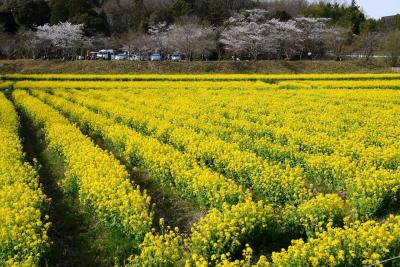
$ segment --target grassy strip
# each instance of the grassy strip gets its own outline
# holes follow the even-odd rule
[[[376,60],[368,62],[355,60],[343,61],[340,62],[336,61],[269,61],[218,61],[176,62],[140,62],[124,61],[120,62],[116,61],[76,61],[66,62],[54,60],[48,61],[20,60],[0,60],[0,73],[84,73],[110,74],[115,73],[157,73],[161,74],[170,73],[269,73],[383,73],[391,71],[384,61]]]
[[[0,77],[4,80],[15,81],[102,81],[112,81],[116,82],[137,81],[171,81],[175,82],[182,81],[209,81],[213,82],[242,81],[263,81],[269,83],[276,83],[282,81],[329,81],[333,80],[338,81],[358,81],[381,80],[398,80],[400,75],[388,73],[382,74],[356,74],[352,73],[350,74],[194,74],[196,75],[190,74],[105,74],[101,75],[97,74],[4,74]]]

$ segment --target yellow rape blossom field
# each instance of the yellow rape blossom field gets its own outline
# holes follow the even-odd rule
[[[54,201],[42,191],[48,181],[38,175],[37,168],[24,152],[26,134],[40,139],[45,151],[53,151],[61,160],[63,175],[57,185],[62,193],[72,198],[105,232],[116,231],[119,239],[109,240],[102,237],[92,237],[93,243],[107,245],[107,265],[100,261],[92,266],[274,266],[291,267],[314,266],[400,266],[400,74],[340,74],[280,75],[257,74],[217,75],[77,75],[73,74],[43,75],[8,74],[0,77],[0,266],[48,266],[56,247],[52,232],[59,224],[50,211]],[[93,252],[88,241],[81,249],[83,256]],[[30,133],[21,130],[27,122],[31,123]],[[131,243],[128,249],[119,243]],[[51,169],[46,162],[38,162]]]

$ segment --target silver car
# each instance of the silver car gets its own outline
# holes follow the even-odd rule
[[[161,61],[161,59],[162,59],[160,54],[159,53],[155,53],[150,56],[150,61]]]
[[[119,61],[124,60],[128,60],[128,55],[126,54],[119,54],[115,55],[114,59]]]
[[[173,53],[171,56],[171,61],[181,61],[182,59],[182,55],[179,53]]]

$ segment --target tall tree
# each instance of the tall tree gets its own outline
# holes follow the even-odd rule
[[[306,9],[305,14],[306,16],[318,18],[327,18],[331,19],[331,25],[338,25],[342,27],[350,27],[353,34],[359,35],[361,31],[361,27],[362,23],[366,20],[364,13],[363,13],[355,0],[352,0],[351,5],[345,4],[339,4],[338,2],[332,3],[325,1],[320,1],[317,3],[312,4]]]
[[[372,32],[365,32],[363,33],[357,38],[356,43],[357,49],[360,54],[364,57],[366,61],[369,61],[374,55],[378,49],[379,47],[379,43],[382,38],[381,34],[374,32],[370,31]]]
[[[93,6],[89,0],[68,0],[67,3],[68,10],[69,14],[69,17],[73,17],[80,14],[85,13],[86,13],[91,10],[92,10]]]
[[[81,45],[84,40],[83,35],[83,24],[74,25],[67,21],[68,22],[61,23],[54,25],[45,24],[45,25],[37,27],[36,35],[39,40],[48,41],[52,43],[55,47],[59,48],[62,53],[66,53],[65,52]]]
[[[336,58],[337,61],[341,61],[344,53],[345,51],[346,45],[348,42],[348,37],[351,32],[351,28],[338,27],[334,27],[330,29],[326,32],[325,40],[326,39],[328,46],[333,53]]]
[[[69,16],[68,10],[67,1],[63,0],[53,0],[51,3],[51,11],[50,24],[54,25],[60,23],[60,22],[64,22],[68,20]]]
[[[351,7],[350,5],[349,12],[349,17],[350,15],[349,21],[350,19],[353,34],[359,35],[361,31],[361,27],[362,23],[366,20],[365,17],[365,16],[361,10],[360,11],[360,6],[358,6],[356,0],[352,0]]]
[[[0,31],[0,32],[3,31],[10,34],[13,34],[17,32],[17,25],[14,19],[13,14],[9,11],[0,11],[0,27],[2,28]]]
[[[389,33],[387,36],[384,40],[382,44],[382,49],[385,54],[387,57],[388,63],[393,67],[397,67],[400,63],[400,32],[399,30]]]
[[[196,56],[196,52],[203,53],[204,49],[206,49],[210,47],[210,42],[199,42],[207,39],[207,41],[212,34],[212,28],[207,26],[202,25],[197,17],[183,17],[179,22],[175,24],[170,26],[168,34],[169,38],[169,42],[172,47],[176,50],[183,52],[189,60],[193,60]],[[215,42],[211,45],[215,50]]]
[[[135,31],[144,31],[145,29],[145,20],[146,12],[143,0],[134,0],[134,6],[132,12],[133,18],[133,22],[131,26],[131,29]]]
[[[50,9],[47,3],[43,0],[33,1],[35,0],[30,0],[26,1],[19,1],[13,9],[13,13],[15,20],[19,26],[24,26],[22,27],[33,29],[35,26],[42,25],[48,22],[50,18]]]
[[[69,21],[75,24],[84,24],[84,34],[87,36],[92,36],[96,34],[101,33],[108,35],[110,34],[110,30],[105,13],[101,13],[99,14],[94,10],[94,6],[91,0],[53,0],[51,3],[51,14],[50,23],[53,25],[57,24],[61,22]]]

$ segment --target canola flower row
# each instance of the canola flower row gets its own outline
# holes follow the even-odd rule
[[[366,266],[374,264],[374,266],[383,266],[382,261],[397,256],[400,252],[400,216],[394,216],[390,215],[383,224],[372,220],[362,223],[358,221],[349,225],[345,225],[344,228],[336,228],[328,227],[328,230],[318,234],[316,238],[312,238],[305,242],[301,240],[293,241],[291,246],[287,249],[272,254],[272,258],[273,266],[281,267],[294,266]],[[390,262],[391,266],[398,266],[399,260]]]
[[[396,199],[398,180],[397,175],[392,175],[385,170],[376,171],[376,170],[367,168],[366,170],[362,170],[355,179],[348,179],[347,186],[348,184],[349,202],[352,207],[357,209],[360,215],[366,215],[371,216],[373,213],[382,211],[382,205],[387,205],[389,201],[396,204]],[[329,176],[315,175],[320,180],[323,185],[329,185],[330,181]],[[97,99],[101,93],[97,91],[92,93],[94,93]],[[139,110],[138,114],[141,114],[141,118],[143,118],[144,110]],[[314,162],[315,171],[319,171],[318,168],[322,165],[316,165]],[[110,105],[104,110],[116,109]],[[56,91],[55,94],[63,94],[63,92]],[[114,107],[116,102],[110,102]],[[178,120],[185,121],[180,119],[177,114]],[[135,107],[139,106],[133,103]],[[82,94],[86,94],[86,92],[82,92]],[[367,184],[371,186],[364,186]],[[118,117],[122,120],[121,116]],[[124,104],[128,106],[128,103]],[[343,165],[349,168],[349,166]]]
[[[16,82],[13,86],[20,89],[28,89],[32,88],[41,89],[69,89],[73,88],[88,89],[162,89],[162,88],[187,90],[200,89],[217,89],[224,90],[228,89],[245,90],[253,89],[260,90],[280,90],[291,89],[295,90],[302,89],[366,89],[400,89],[398,79],[390,80],[378,80],[317,80],[295,81],[278,81],[256,80],[229,80],[223,81],[219,80],[215,81],[209,80],[195,80],[190,82],[182,80],[174,81],[175,80],[155,81],[101,81],[49,81],[45,80],[36,81],[24,80]],[[10,83],[5,82],[8,87]]]
[[[400,216],[395,216],[391,215],[382,223],[372,220],[364,222],[359,221],[351,222],[345,222],[344,228],[336,228],[329,225],[326,231],[318,233],[316,237],[310,239],[306,242],[301,239],[293,240],[291,245],[287,249],[283,249],[279,252],[273,252],[270,260],[265,256],[260,256],[258,262],[252,263],[253,250],[248,245],[243,251],[243,259],[234,261],[224,256],[221,261],[214,265],[194,255],[195,261],[186,262],[186,266],[199,266],[206,267],[210,266],[227,267],[289,267],[308,266],[312,267],[325,266],[375,266],[379,267],[388,266],[397,266],[399,263],[398,255],[400,252]]]
[[[262,203],[255,203],[248,199],[243,202],[232,206],[224,202],[219,209],[213,209],[206,215],[199,222],[193,226],[190,241],[190,247],[199,251],[198,253],[207,259],[211,257],[210,253],[220,253],[227,250],[233,254],[236,250],[242,246],[242,243],[252,238],[258,233],[263,233],[259,230],[265,230],[268,226],[266,222],[269,218],[274,218],[273,208]],[[85,115],[84,109],[77,109],[73,110],[74,106],[70,105],[61,99],[57,99],[49,95],[46,97],[43,92],[34,91],[33,94],[43,100],[52,105],[68,110],[69,115],[78,116],[82,126],[84,121],[88,122],[92,125],[96,124],[99,127],[103,127],[102,129],[106,129],[107,125],[106,119],[103,119],[99,116],[90,116],[88,110]],[[141,253],[146,253],[146,247],[151,245],[141,245]],[[220,229],[227,229],[222,236],[219,236]],[[132,130],[124,133],[126,137],[133,133]],[[224,227],[224,223],[231,226],[229,227]],[[98,121],[104,122],[103,126]],[[108,124],[114,124],[111,120]],[[128,156],[132,153],[128,150]],[[96,132],[102,131],[99,128]]]
[[[390,129],[397,130],[391,125],[396,125],[396,109],[388,109],[388,119],[385,124],[379,123],[379,118],[372,120],[370,125],[376,128],[387,129],[387,135],[378,136],[388,144],[384,147],[370,146],[366,150],[358,139],[363,138],[368,146],[372,141],[368,131],[361,127],[361,136],[356,136],[357,142],[348,142],[348,138],[344,139],[348,143],[342,144],[336,140],[344,140],[342,131],[333,132],[333,136],[323,133],[324,129],[317,126],[328,117],[323,116],[320,121],[316,121],[311,124],[309,119],[300,124],[297,115],[283,130],[281,126],[276,130],[271,126],[272,120],[267,124],[268,128],[263,127],[263,123],[254,124],[250,117],[245,120],[235,120],[237,124],[236,129],[242,129],[232,133],[235,142],[239,143],[242,149],[250,149],[265,158],[273,156],[273,160],[283,162],[289,159],[304,168],[308,180],[316,184],[324,192],[340,191],[346,193],[351,207],[355,208],[362,217],[370,217],[396,203],[399,183],[399,175],[396,169],[400,162],[398,153],[399,141],[394,137],[398,136]],[[64,95],[68,92],[80,96],[91,96],[92,107],[99,107],[99,99],[103,98],[102,111],[115,114],[118,120],[122,121],[132,114],[136,114],[136,129],[143,132],[153,132],[164,139],[166,135],[154,130],[155,126],[166,129],[160,125],[172,118],[175,125],[185,121],[184,126],[197,125],[197,129],[205,130],[204,121],[215,121],[220,123],[224,121],[221,117],[209,116],[202,119],[200,114],[210,114],[211,110],[203,109],[196,113],[191,112],[194,106],[207,106],[174,101],[163,110],[162,106],[168,93],[162,92],[155,94],[150,89],[141,97],[136,93],[127,98],[126,102],[114,100],[120,97],[127,97],[123,90],[111,95],[108,91],[97,90],[95,91],[56,91],[55,94]],[[218,132],[229,135],[226,129],[212,127],[204,132],[209,137]],[[159,114],[160,121],[149,126],[148,122],[153,114]],[[267,132],[269,136],[273,135],[277,143],[273,143],[263,137],[253,137],[262,136],[263,132]],[[243,106],[229,108],[225,106],[220,112],[225,114],[231,110],[241,110]],[[340,153],[349,151],[353,154],[360,151],[358,156],[332,154],[335,150]],[[218,114],[218,105],[208,98],[214,114]],[[183,92],[172,92],[173,98],[177,98],[177,94],[184,94],[185,98],[191,93]],[[155,95],[161,95],[160,102],[151,103]],[[314,138],[310,138],[310,127],[305,125],[315,125],[317,129],[313,129],[312,134]],[[133,104],[135,112],[129,111],[125,107]],[[203,103],[198,95],[192,102]],[[374,92],[371,97],[376,97],[378,93],[384,95],[383,92]],[[90,101],[86,98],[82,103],[87,105]],[[379,155],[380,161],[376,160],[372,155]],[[383,109],[379,107],[371,112],[378,112]],[[216,100],[226,104],[219,96]],[[248,129],[248,139],[243,131]],[[288,143],[283,146],[281,140],[285,140]],[[317,110],[320,106],[318,103],[314,103]],[[332,131],[336,127],[330,127],[328,133]],[[323,102],[320,107],[330,104]],[[246,114],[253,113],[247,108]],[[252,117],[262,117],[260,113]],[[306,132],[299,127],[308,128]],[[326,121],[334,121],[333,117]],[[388,97],[396,96],[390,93]],[[343,145],[348,147],[343,151]],[[284,119],[286,115],[279,115]],[[355,121],[362,119],[355,117]],[[356,162],[352,158],[359,158]],[[386,105],[391,108],[390,102]],[[351,106],[349,112],[355,107]],[[250,107],[257,105],[253,103]],[[384,167],[389,165],[390,169]],[[150,118],[144,115],[149,114]],[[130,125],[135,125],[130,121]]]
[[[17,90],[13,92],[14,101],[34,123],[38,127],[43,128],[46,142],[49,148],[54,150],[62,156],[66,167],[65,177],[62,181],[62,187],[67,193],[76,194],[82,206],[90,208],[102,223],[116,228],[131,238],[134,245],[140,245],[146,233],[150,231],[153,218],[150,203],[150,198],[145,192],[141,193],[140,189],[131,184],[128,172],[113,156],[94,145],[90,139],[81,133],[79,129],[72,124],[56,111],[25,92]]]
[[[128,266],[197,266],[206,267],[210,266],[241,267],[267,267],[274,266],[279,267],[316,266],[376,266],[383,267],[383,261],[396,257],[400,251],[400,216],[391,215],[382,223],[371,220],[364,222],[356,221],[351,223],[347,222],[343,228],[336,228],[328,225],[328,230],[318,233],[316,237],[310,239],[306,242],[301,239],[293,240],[289,247],[279,252],[273,252],[270,259],[262,255],[257,262],[253,264],[253,249],[248,245],[244,246],[242,259],[233,260],[228,253],[223,254],[218,258],[214,253],[209,260],[196,253],[187,253],[190,248],[189,240],[168,228],[163,235],[148,234],[143,244],[145,248],[139,256],[131,257]],[[393,266],[397,266],[399,259],[388,262]]]
[[[396,102],[398,91],[356,91],[361,96],[356,99],[365,104],[361,106],[353,98],[347,90],[317,92],[301,91],[301,96],[288,91],[277,98],[275,93],[260,92],[242,93],[246,96],[250,95],[252,102],[245,98],[238,98],[239,101],[230,101],[232,97],[229,91],[223,96],[223,92],[218,91],[218,97],[212,98],[214,93],[178,91],[169,92],[161,91],[156,94],[152,91],[135,91],[134,95],[122,90],[117,94],[111,94],[106,91],[98,90],[94,91],[67,91],[75,95],[86,96],[125,107],[131,105],[140,116],[136,116],[145,131],[154,131],[147,124],[146,114],[183,127],[188,126],[196,131],[200,131],[209,136],[213,135],[226,141],[238,143],[243,150],[249,149],[264,158],[283,163],[288,160],[293,165],[303,166],[308,179],[324,190],[337,191],[346,191],[353,206],[358,209],[361,215],[371,216],[382,209],[383,205],[396,203],[399,180],[398,168],[400,161],[400,143],[397,137],[400,133],[395,126],[398,120],[399,108]],[[309,97],[316,98],[311,106],[306,104],[302,107],[296,107],[296,102],[309,103]],[[270,114],[269,118],[261,113],[268,109],[277,114]],[[318,115],[319,109],[327,109],[327,114]],[[341,113],[347,115],[339,120],[335,116]],[[267,94],[266,103],[262,102],[263,94]],[[340,106],[336,107],[336,98],[340,98]],[[288,103],[285,108],[281,107],[285,99]],[[335,100],[335,106],[329,103]],[[220,110],[218,102],[223,104]],[[361,112],[352,112],[358,108]],[[109,113],[111,109],[104,108]],[[381,120],[382,115],[387,119]],[[187,99],[193,98],[191,103]],[[266,104],[272,107],[265,108]],[[353,124],[346,123],[350,120]],[[63,91],[57,93],[63,95]],[[236,96],[241,94],[237,91]]]
[[[38,81],[42,80],[55,81],[250,81],[260,80],[273,81],[298,80],[372,80],[377,79],[381,80],[400,79],[400,75],[393,73],[394,74],[387,73],[385,74],[167,74],[163,75],[157,74],[93,74],[3,74],[0,78],[4,80],[27,80]]]
[[[320,195],[313,201],[303,203],[298,210],[292,207],[285,211],[286,215],[291,214],[293,221],[282,221],[273,210],[271,206],[267,206],[260,202],[248,201],[231,206],[223,205],[221,210],[213,209],[197,223],[193,226],[190,235],[180,234],[178,230],[168,228],[160,235],[148,233],[142,245],[140,254],[130,257],[128,266],[249,266],[252,259],[252,249],[247,242],[262,242],[268,244],[277,240],[278,233],[286,231],[290,226],[299,227],[298,223],[302,223],[308,231],[316,230],[311,236],[318,235],[329,227],[343,225],[343,221],[344,207],[342,200],[336,195]],[[243,250],[243,260],[237,260],[236,256]],[[267,266],[268,262],[261,261],[257,266]]]
[[[346,89],[400,89],[400,84],[398,80],[359,80],[353,81],[345,80],[333,81],[325,80],[312,80],[308,81],[298,81],[278,82],[278,88],[281,89],[333,89],[337,88]]]
[[[374,146],[370,147],[366,150],[361,147],[357,148],[353,146],[351,153],[353,154],[357,151],[361,151],[362,158],[355,164],[349,156],[331,155],[307,155],[317,152],[327,153],[333,148],[325,146],[334,144],[334,142],[327,143],[324,135],[318,134],[316,139],[309,138],[309,133],[302,134],[303,138],[299,139],[299,133],[303,131],[297,131],[295,145],[293,151],[301,144],[301,148],[308,153],[302,153],[302,158],[296,157],[300,164],[305,165],[306,173],[309,179],[319,185],[332,190],[346,191],[351,206],[357,209],[360,215],[368,217],[378,213],[396,203],[398,188],[398,174],[386,169],[376,170],[376,167],[380,168],[388,165],[392,169],[396,169],[398,165],[398,143],[388,149]],[[188,109],[183,109],[188,103],[178,102],[175,107],[179,106],[180,112],[175,111],[170,106],[170,115],[178,121],[192,121],[193,124],[202,125],[197,114],[190,113],[190,108],[193,109],[193,105]],[[142,100],[146,101],[146,105],[134,101],[134,98],[139,98],[137,93],[122,106],[127,106],[128,102],[133,105],[142,118],[145,110],[137,107],[146,107],[151,106],[150,97],[147,93]],[[373,155],[387,155],[387,160],[381,160],[377,161],[370,155],[373,150],[377,151]],[[388,129],[396,124],[394,119],[388,119],[386,124],[381,128]],[[259,150],[265,152],[267,142],[258,142]],[[387,141],[392,139],[395,134],[388,131],[389,135],[382,138]],[[97,99],[102,94],[102,90],[88,93],[88,94],[95,94]],[[156,103],[158,108],[149,111],[154,113],[162,109],[160,103]],[[243,137],[243,133],[241,132],[235,135],[239,140]],[[212,102],[213,111],[217,111],[216,104]],[[106,94],[111,96],[116,95],[124,95],[120,90],[118,94]],[[365,136],[365,140],[371,143],[371,137]],[[383,92],[375,92],[371,97],[376,97],[378,93],[383,94]],[[187,117],[183,118],[178,114],[189,114]],[[167,121],[167,116],[163,112],[162,118]],[[397,113],[392,111],[392,115],[387,117],[391,118]],[[372,126],[377,126],[377,122],[373,120]],[[165,100],[165,93],[159,93],[164,96],[162,101],[166,102]],[[283,132],[286,136],[290,136],[290,132]],[[224,132],[222,131],[214,128],[214,132]],[[239,108],[230,108],[227,110],[238,110]],[[249,147],[247,142],[241,147]],[[370,167],[363,168],[371,163],[374,164]],[[328,140],[333,140],[337,143],[337,137]],[[361,128],[361,134],[367,131]],[[198,93],[195,100],[199,101]],[[190,120],[189,116],[197,118]],[[207,113],[205,109],[200,113]],[[86,91],[82,91],[81,94],[86,94]],[[377,162],[385,163],[376,165]],[[272,148],[277,149],[276,144]],[[334,118],[327,120],[331,122]],[[327,119],[325,115],[322,119]],[[207,121],[212,119],[208,117]],[[380,108],[375,111],[379,112]],[[358,141],[355,145],[359,145]],[[368,158],[364,158],[365,154]],[[369,158],[373,159],[371,162]]]
[[[321,116],[316,116],[314,111],[329,105],[329,101],[333,94],[324,93],[327,101],[317,100],[315,110],[308,111],[310,107],[306,105],[300,109],[296,108],[293,112],[299,114],[294,116],[289,113],[285,118],[282,113],[274,115],[275,118],[269,118],[258,111],[247,108],[245,112],[236,112],[246,105],[254,107],[256,103],[241,104],[244,99],[240,99],[240,105],[224,106],[229,104],[219,97],[218,101],[222,102],[223,108],[219,108],[217,102],[207,99],[209,105],[213,107],[213,112],[207,107],[193,112],[194,108],[187,103],[180,102],[179,113],[176,103],[165,105],[165,98],[154,101],[147,101],[146,105],[141,104],[142,99],[149,99],[147,95],[140,97],[136,94],[124,100],[129,103],[141,105],[141,111],[156,113],[156,116],[184,126],[188,126],[198,131],[202,131],[208,134],[216,134],[223,139],[234,140],[244,146],[250,137],[253,142],[252,147],[265,138],[265,145],[272,144],[277,147],[300,146],[298,154],[316,154],[331,155],[337,151],[344,156],[350,156],[354,158],[360,158],[379,167],[396,169],[396,158],[389,157],[394,155],[398,142],[396,138],[396,130],[393,126],[396,120],[395,100],[390,103],[387,98],[396,97],[399,93],[387,95],[386,99],[382,97],[378,103],[384,103],[386,111],[380,107],[368,106],[369,112],[360,116],[348,114],[358,106],[347,102],[348,107],[345,111],[342,107],[330,109],[328,114]],[[343,150],[341,142],[337,142],[337,138],[342,139],[351,132],[351,137],[357,140],[356,146],[350,151]],[[346,120],[350,120],[357,126],[347,125],[345,130],[343,123],[335,121],[334,116],[339,112],[346,112]],[[378,126],[386,130],[378,135],[373,136],[369,133]],[[377,112],[381,112],[388,120],[378,122]],[[374,156],[380,154],[388,157],[385,161],[384,158],[377,159],[370,156],[372,151]],[[365,152],[365,146],[370,146],[376,143],[380,146],[368,147],[368,153]],[[384,153],[383,149],[390,147],[391,154]],[[305,120],[300,117],[304,112],[308,115]],[[379,95],[375,94],[370,97],[372,101],[378,102],[372,99]],[[310,95],[300,100],[303,104]],[[278,100],[291,96],[284,94]],[[277,106],[269,108],[276,112]],[[356,91],[361,95],[366,91]],[[195,101],[203,101],[197,96]],[[284,118],[287,122],[282,128]],[[124,95],[121,91],[118,96]],[[313,134],[312,138],[306,135]],[[271,93],[268,97],[274,97]],[[373,118],[366,117],[373,115]],[[381,90],[379,94],[384,94]],[[198,105],[203,107],[207,105]],[[373,151],[372,149],[381,149]]]
[[[192,89],[197,88],[199,89],[204,88],[225,89],[229,88],[234,89],[248,89],[250,88],[262,90],[267,89],[278,88],[276,85],[270,84],[260,81],[194,81],[189,83],[186,81],[137,81],[133,82],[119,81],[49,81],[30,81],[22,80],[24,81],[19,81],[14,84],[14,88],[23,89],[72,89],[70,88],[84,89],[151,89],[167,88],[172,89]]]
[[[199,249],[191,247],[191,240],[168,227],[163,235],[148,234],[143,242],[141,254],[130,258],[128,266],[201,266],[250,267],[267,267],[274,266],[279,267],[316,266],[367,266],[372,265],[382,267],[384,266],[382,261],[396,257],[400,251],[400,216],[391,215],[382,223],[372,220],[364,222],[358,221],[353,222],[345,221],[344,227],[334,227],[332,222],[328,223],[326,230],[317,233],[315,237],[309,238],[306,243],[303,239],[292,240],[292,244],[287,249],[283,249],[279,252],[273,252],[270,259],[262,255],[257,262],[253,263],[253,250],[247,243],[243,248],[242,259],[232,259],[230,252],[220,254],[214,250],[207,253],[200,253],[205,247]],[[271,218],[268,222],[269,227],[264,230],[276,231],[276,222]],[[227,225],[219,222],[221,232],[213,233],[217,236],[222,236],[224,227],[229,227],[231,223]],[[389,262],[393,266],[397,266],[399,259]],[[209,253],[213,253],[210,258],[204,257]],[[193,238],[197,238],[196,232]]]
[[[223,259],[230,260],[246,246],[245,242],[262,237],[272,241],[278,225],[273,210],[271,206],[266,206],[261,202],[255,203],[251,201],[247,201],[233,206],[224,205],[221,210],[213,209],[197,223],[192,227],[192,231],[190,235],[179,234],[178,229],[174,229],[166,228],[161,235],[150,233],[146,236],[145,240],[142,245],[140,254],[129,258],[129,262],[127,266],[213,266],[221,263]]]
[[[192,92],[185,90],[168,90],[161,87],[156,91],[143,88],[124,90],[98,90],[78,93],[73,90],[73,94],[107,101],[117,99],[122,100],[118,105],[131,107],[138,112],[153,113],[155,118],[164,119],[180,127],[186,127],[212,136],[213,129],[224,131],[225,137],[218,135],[219,139],[240,144],[240,149],[253,151],[244,144],[256,141],[259,148],[266,144],[271,144],[265,155],[271,155],[275,151],[278,156],[283,154],[284,158],[270,158],[270,162],[279,161],[283,163],[292,157],[291,167],[298,159],[300,167],[305,161],[317,171],[313,177],[322,180],[334,179],[346,181],[340,185],[340,193],[350,204],[352,200],[359,201],[359,212],[374,214],[375,211],[381,211],[389,203],[395,204],[398,190],[398,145],[396,121],[398,114],[397,92],[390,90],[362,90],[352,91],[336,89],[332,90],[287,90],[264,92],[253,90],[240,91],[233,88],[229,90],[205,90],[197,89]],[[286,251],[275,253],[271,260],[262,256],[257,266],[293,266],[290,259],[295,259],[300,252],[309,251],[306,256],[300,255],[297,259],[301,266],[319,266],[329,261],[331,266],[350,265],[364,265],[398,254],[396,233],[390,230],[380,234],[394,237],[393,245],[369,247],[368,242],[379,239],[379,234],[373,235],[367,242],[363,237],[363,229],[365,233],[393,227],[372,222],[376,227],[362,228],[353,225],[341,229],[343,214],[348,211],[341,198],[335,195],[319,195],[294,207],[289,206],[279,212],[283,219],[277,224],[298,233],[302,231],[311,238],[307,241],[297,241]],[[234,239],[227,238],[227,243],[237,245],[233,248],[224,246],[224,241],[219,242],[216,248],[204,246],[221,239],[219,231],[203,231],[198,240],[205,238],[202,242],[192,242],[191,237],[179,233],[175,230],[169,230],[164,234],[148,233],[141,247],[141,255],[131,256],[131,265],[138,266],[171,263],[176,265],[199,266],[250,266],[251,248],[244,244],[251,241],[252,232]],[[234,207],[246,206],[246,202],[213,210],[209,214],[221,214],[211,220],[212,216],[204,218],[202,229],[223,229],[223,219]],[[343,238],[339,245],[332,241],[332,236],[340,235],[352,237],[348,239]],[[271,217],[267,226],[262,227],[263,231],[274,229],[274,218]],[[53,93],[69,99],[68,91],[55,91]],[[368,254],[354,253],[352,247],[361,247],[361,251],[367,250]],[[212,124],[225,116],[224,127]],[[366,192],[368,195],[358,197],[352,192],[353,188],[357,194]],[[212,110],[219,116],[201,116],[207,112],[212,114]],[[243,248],[243,260],[235,260],[242,250]],[[362,175],[354,178],[354,171],[361,171]],[[290,153],[286,156],[282,153],[286,147]],[[309,245],[296,247],[297,242]],[[207,227],[211,222],[215,222],[215,227]],[[196,253],[191,253],[198,244],[198,248]],[[194,121],[198,121],[198,127],[194,127]],[[259,211],[269,210],[265,206]],[[245,131],[239,129],[242,123]],[[313,262],[309,259],[309,255],[313,256]],[[345,260],[340,257],[344,252]],[[262,128],[267,124],[272,127]],[[103,97],[109,93],[110,98]],[[324,191],[325,187],[316,189]],[[288,256],[290,248],[293,253]],[[342,249],[339,254],[334,251]],[[215,105],[220,100],[221,105]],[[332,230],[332,235],[326,234]],[[328,247],[328,252],[322,253]],[[195,233],[194,227],[191,235]],[[351,244],[350,248],[345,244]]]
[[[174,230],[173,235],[188,244],[188,249],[168,247],[172,241],[166,236],[149,233],[141,247],[141,254],[131,261],[141,267],[152,261],[154,265],[172,261],[168,255],[174,255],[174,258],[181,260],[187,258],[186,250],[206,261],[219,261],[223,258],[229,258],[236,254],[245,244],[260,235],[264,236],[264,231],[273,233],[277,220],[272,208],[261,203],[255,203],[249,199],[232,206],[224,202],[219,209],[213,209],[196,224],[192,228],[190,236],[185,236]],[[306,233],[312,235],[316,231],[321,231],[331,220],[340,225],[345,214],[339,211],[344,211],[344,201],[336,195],[321,196],[315,201],[306,202],[299,206],[299,210],[293,207],[284,212],[286,217],[291,218],[286,222],[283,217],[285,228],[300,234]],[[86,109],[62,99],[45,93],[41,91],[32,91],[34,95],[61,110],[71,118],[75,117],[74,121],[83,127],[88,127],[87,123],[98,126],[88,126],[97,128],[96,133],[104,134],[103,130],[107,131],[105,119]],[[177,251],[185,251],[186,256],[174,254]],[[153,249],[163,247],[162,251],[154,252]],[[320,202],[327,203],[322,210]],[[134,131],[130,130],[126,135],[132,135]],[[155,257],[154,253],[162,253]],[[109,124],[114,124],[109,119]],[[222,229],[227,229],[221,234]],[[333,198],[337,202],[331,202]],[[175,251],[173,254],[169,249]]]
[[[142,135],[127,126],[116,123],[112,120],[89,110],[85,107],[74,104],[59,97],[50,95],[38,90],[31,92],[36,96],[51,105],[58,109],[81,127],[84,131],[88,132],[93,136],[99,136],[111,147],[116,150],[119,157],[130,167],[140,167],[149,172],[152,178],[157,180],[161,185],[174,188],[179,196],[195,202],[202,208],[217,207],[221,207],[224,202],[232,204],[245,200],[249,194],[244,191],[240,185],[226,179],[221,175],[200,166],[190,158],[168,145],[163,144],[156,140]]]
[[[14,83],[10,81],[6,81],[4,82],[0,82],[0,90],[3,90],[12,88],[12,87]]]
[[[270,203],[279,206],[283,206],[286,204],[291,204],[295,205],[311,197],[311,192],[300,169],[296,168],[281,167],[280,165],[268,163],[251,152],[242,151],[238,145],[225,142],[217,138],[213,138],[207,135],[201,134],[189,129],[177,126],[169,123],[164,120],[154,118],[149,114],[147,117],[144,113],[127,108],[115,101],[101,101],[96,99],[80,98],[70,97],[81,105],[88,106],[96,110],[100,113],[106,115],[115,120],[126,124],[141,132],[150,136],[155,136],[158,140],[172,145],[192,158],[198,160],[200,164],[218,172],[242,185],[250,188]],[[57,95],[63,94],[63,91],[57,91],[53,93]]]
[[[311,144],[307,147],[310,149],[312,149],[313,145],[317,145],[313,143],[314,144]],[[252,91],[251,93],[253,94],[255,92]],[[334,140],[331,140],[332,144]],[[207,87],[207,85],[203,85],[206,87]],[[379,142],[382,140],[377,140]],[[282,129],[280,130],[284,130],[286,129]],[[228,111],[230,110],[229,108]],[[254,128],[256,129],[255,126]],[[344,130],[343,132],[345,132]],[[300,111],[299,112],[300,114]],[[254,116],[253,117],[254,119]]]
[[[19,135],[19,118],[11,102],[7,100],[4,94],[0,92],[0,201],[0,266],[37,266],[39,263],[44,253],[48,250],[50,243],[47,233],[50,225],[48,218],[44,211],[46,208],[46,197],[40,187],[39,178],[34,168],[24,161],[25,157]]]

